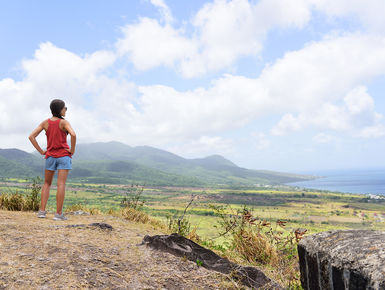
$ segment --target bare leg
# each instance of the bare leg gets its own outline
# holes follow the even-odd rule
[[[45,170],[45,177],[44,184],[42,188],[41,197],[41,204],[40,209],[41,211],[45,211],[46,209],[46,205],[49,197],[50,191],[50,189],[55,171]]]
[[[58,214],[62,214],[62,210],[64,201],[65,193],[65,186],[69,170],[64,169],[60,169],[58,170],[57,187],[57,192],[56,196],[57,206],[57,212]]]

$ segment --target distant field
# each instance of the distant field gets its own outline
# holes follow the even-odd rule
[[[251,208],[254,215],[260,219],[273,223],[277,220],[287,221],[286,230],[293,230],[298,228],[305,229],[310,233],[335,229],[366,229],[385,230],[385,200],[374,200],[362,195],[345,194],[316,191],[305,191],[287,187],[244,189],[238,189],[167,187],[145,187],[142,196],[145,203],[143,210],[156,218],[166,221],[166,217],[171,215],[180,216],[194,193],[195,198],[187,212],[187,216],[193,227],[197,226],[197,233],[204,238],[214,238],[219,234],[214,226],[218,219],[208,205],[228,205],[235,209],[239,209],[246,205]],[[125,194],[130,191],[130,186],[71,183],[67,187],[65,202],[65,207],[75,204],[80,204],[106,211],[112,208],[117,209],[121,207],[120,203]],[[28,184],[23,180],[14,179],[0,184],[0,192],[26,192]],[[55,211],[55,189],[53,186],[48,204],[49,211]]]

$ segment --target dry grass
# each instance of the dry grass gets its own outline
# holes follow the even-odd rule
[[[117,217],[97,215],[79,216],[70,216],[70,220],[63,222],[56,222],[52,220],[53,214],[49,214],[46,219],[38,219],[33,212],[0,211],[0,288],[12,289],[69,288],[159,289],[215,289],[236,288],[232,282],[225,282],[224,276],[207,270],[193,263],[173,256],[169,254],[151,250],[140,244],[144,235],[161,234],[150,224],[139,224]],[[111,232],[88,226],[76,227],[65,227],[69,225],[87,225],[95,222],[108,223],[114,228]]]
[[[16,193],[14,194],[0,194],[0,209],[4,209],[14,211],[21,211],[26,209],[26,201],[25,197],[21,194]]]
[[[100,215],[101,213],[100,209],[96,208],[87,207],[87,206],[80,204],[74,204],[67,207],[66,206],[65,212],[68,213],[77,211],[81,211],[80,210],[88,213],[92,215]]]
[[[279,262],[279,255],[275,247],[271,244],[269,240],[263,233],[250,230],[244,230],[243,232],[233,236],[233,243],[235,247],[234,250],[240,254],[243,259],[251,263],[265,264],[269,264],[273,266],[277,266]]]

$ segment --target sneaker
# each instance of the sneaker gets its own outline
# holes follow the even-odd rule
[[[39,210],[37,216],[39,218],[46,218],[46,213],[48,212]]]
[[[65,216],[64,216],[63,212],[62,214],[59,214],[55,213],[53,220],[60,221],[64,221],[69,219]]]

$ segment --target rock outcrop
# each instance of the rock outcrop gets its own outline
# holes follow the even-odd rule
[[[301,282],[304,289],[385,289],[385,232],[365,230],[345,230],[343,231],[328,231],[305,237],[298,245],[298,249],[300,262]]]
[[[260,270],[254,267],[246,267],[235,264],[226,259],[219,256],[212,251],[205,248],[184,237],[177,234],[173,234],[169,235],[165,235],[145,236],[142,243],[152,248],[173,254],[177,256],[184,257],[191,261],[195,262],[208,269],[217,271],[226,274],[231,274],[236,279],[242,282],[243,284],[253,288],[264,289],[282,289],[278,284],[269,278]]]

